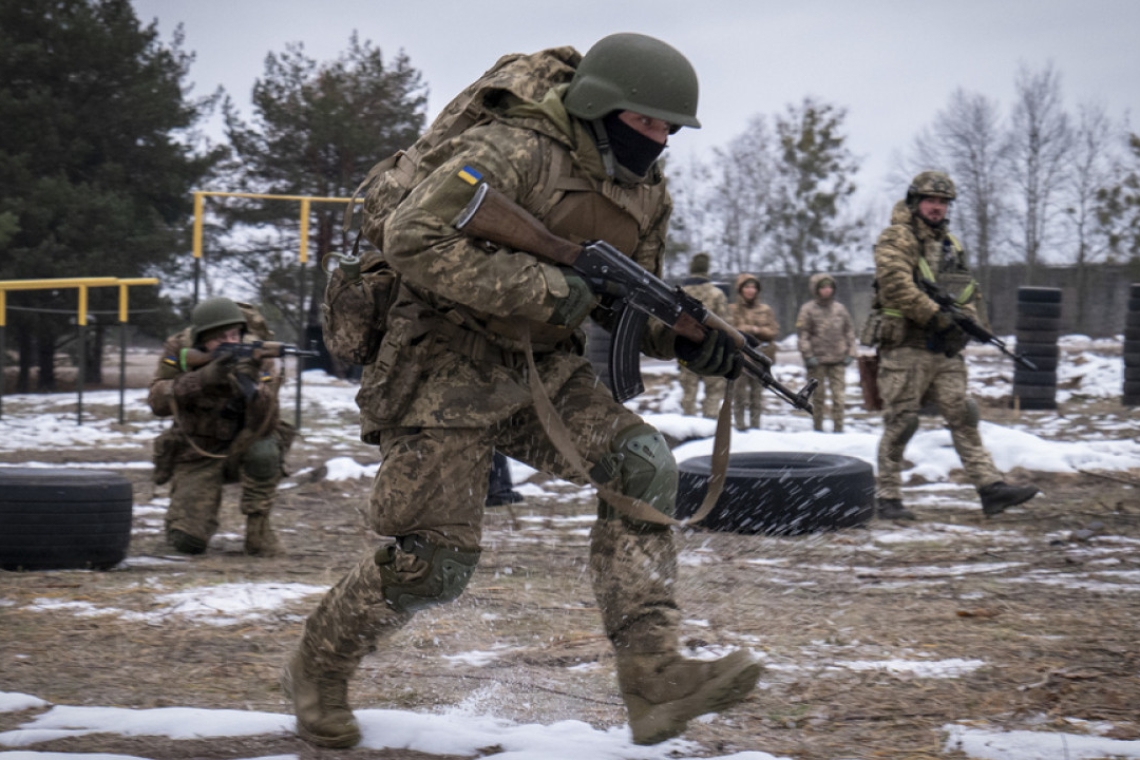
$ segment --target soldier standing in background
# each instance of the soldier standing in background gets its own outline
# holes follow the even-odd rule
[[[584,57],[566,48],[512,60],[526,72],[514,82],[548,82],[551,69],[567,74],[563,82],[531,96],[503,87],[478,95],[490,117],[448,139],[419,171],[414,188],[389,214],[374,213],[379,184],[368,192],[362,228],[401,278],[376,361],[366,366],[358,396],[363,440],[379,446],[382,461],[369,502],[373,528],[390,541],[360,559],[328,592],[306,622],[302,639],[282,671],[282,686],[293,701],[300,736],[322,747],[350,747],[360,742],[360,730],[348,702],[348,683],[363,657],[411,620],[416,611],[453,601],[461,595],[480,559],[485,494],[494,450],[564,479],[583,484],[586,479],[551,442],[535,404],[540,383],[594,480],[667,516],[675,509],[678,467],[662,435],[614,398],[582,355],[584,338],[580,325],[599,303],[588,282],[572,270],[548,264],[526,252],[486,245],[461,233],[453,224],[483,181],[519,204],[556,234],[579,243],[603,238],[659,277],[672,204],[658,159],[670,134],[696,126],[697,76],[682,54],[659,40],[639,34],[615,34],[598,41]],[[635,743],[655,744],[683,732],[690,719],[734,705],[755,687],[761,666],[743,649],[711,662],[685,659],[678,650],[681,613],[675,598],[677,560],[671,527],[627,516],[601,498],[590,536],[589,569],[605,632],[614,649],[618,683]],[[659,359],[685,358],[697,372],[723,376],[738,374],[741,362],[727,334],[712,329],[699,344],[677,336],[660,322],[650,322],[641,350]],[[413,686],[405,670],[386,672],[392,692]]]
[[[776,356],[775,342],[779,334],[779,325],[772,308],[758,299],[762,288],[757,277],[747,272],[737,276],[735,291],[738,297],[729,305],[730,321],[737,330],[760,341],[763,353],[775,362]],[[762,414],[763,386],[753,377],[746,374],[737,379],[734,392],[734,413],[736,429],[743,431],[749,428],[759,428]]]
[[[953,445],[971,482],[977,488],[985,515],[996,515],[1037,495],[1037,487],[1005,484],[983,443],[978,430],[979,411],[976,403],[967,395],[967,369],[962,353],[970,337],[916,285],[916,277],[932,280],[952,294],[965,312],[984,324],[977,285],[967,265],[965,252],[956,238],[948,233],[948,210],[957,193],[952,180],[943,172],[925,171],[917,175],[908,188],[906,197],[893,207],[890,226],[881,233],[874,249],[877,295],[874,305],[881,317],[877,340],[880,357],[878,385],[883,402],[884,432],[878,449],[877,512],[878,518],[914,520],[916,515],[902,505],[900,472],[906,444],[919,428],[919,411],[925,397],[937,404],[951,433]]]
[[[722,377],[699,375],[682,363],[680,367],[680,382],[682,390],[682,410],[685,415],[696,415],[698,393],[701,382],[704,381],[705,393],[701,406],[701,414],[707,418],[715,418],[724,399],[726,386],[726,380]],[[683,290],[700,301],[712,312],[723,319],[729,319],[728,301],[723,291],[709,280],[710,258],[707,253],[702,252],[694,255],[690,263],[690,275],[682,284]]]
[[[813,429],[822,432],[825,409],[824,397],[829,394],[834,433],[843,433],[845,411],[846,367],[852,363],[857,355],[857,345],[853,321],[848,309],[835,299],[835,279],[828,274],[814,274],[808,283],[813,298],[801,306],[796,321],[799,347],[808,376],[819,381],[818,392],[814,400]]]
[[[241,482],[240,510],[246,517],[245,551],[253,556],[278,554],[280,545],[269,521],[277,486],[283,474],[283,461],[293,437],[293,428],[279,418],[278,393],[282,380],[274,359],[238,358],[223,353],[197,369],[186,366],[185,348],[210,353],[223,344],[270,338],[267,325],[253,307],[220,297],[201,302],[191,313],[192,326],[168,338],[149,390],[148,403],[158,417],[173,417],[173,423],[155,442],[155,483],[170,482],[170,502],[165,521],[168,541],[179,553],[202,554],[217,528],[224,484]],[[256,334],[249,334],[252,321]]]

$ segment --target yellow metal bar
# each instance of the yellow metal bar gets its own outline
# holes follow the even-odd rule
[[[300,249],[299,253],[300,261],[302,265],[306,264],[308,260],[308,243],[309,231],[310,211],[311,207],[309,198],[301,198],[300,203]]]
[[[84,286],[111,286],[119,284],[119,279],[114,277],[88,277],[84,278],[65,278],[30,280],[0,280],[0,290],[32,290],[79,287]]]
[[[119,319],[120,323],[124,324],[128,322],[129,308],[129,287],[133,285],[149,285],[158,284],[158,278],[124,278],[119,280]]]
[[[213,191],[196,191],[194,196],[229,197],[255,199],[288,200],[293,201],[334,202],[344,203],[351,202],[363,203],[364,198],[334,197],[321,197],[311,196],[266,194],[235,192]]]
[[[78,286],[79,295],[78,304],[78,326],[87,326],[88,296],[88,287],[85,283]]]
[[[199,259],[202,257],[203,242],[203,221],[204,199],[205,192],[194,192],[194,220],[192,238],[192,250],[194,258]]]
[[[6,291],[0,288],[0,328],[6,327]],[[2,391],[2,386],[0,386],[0,391]],[[0,383],[2,383],[1,379]]]

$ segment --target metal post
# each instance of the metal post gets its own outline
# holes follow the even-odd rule
[[[0,419],[3,415],[3,397],[6,375],[6,327],[1,319],[0,322]],[[2,302],[2,298],[4,291],[0,290],[0,302]]]
[[[78,289],[79,300],[78,309],[78,332],[77,336],[79,357],[77,380],[77,425],[82,425],[83,397],[83,391],[86,369],[86,333],[88,294],[87,286],[81,285]]]
[[[119,424],[122,425],[125,421],[125,401],[126,367],[127,329],[127,324],[125,321],[120,323],[120,367],[119,388],[120,392],[119,415]]]
[[[305,267],[308,257],[308,242],[310,211],[310,201],[307,197],[300,202],[300,231],[298,289],[298,332],[297,345],[303,347],[305,334],[306,320],[305,299]],[[295,418],[295,427],[299,432],[302,421],[302,393],[303,357],[298,356],[294,358],[297,364],[296,381]]]

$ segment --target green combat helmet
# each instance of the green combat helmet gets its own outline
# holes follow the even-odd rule
[[[247,326],[247,320],[240,308],[231,299],[223,297],[215,297],[203,301],[194,308],[191,315],[191,342],[197,346],[202,335],[216,328],[232,325],[240,324],[244,330]]]
[[[698,80],[692,65],[679,51],[658,39],[636,33],[619,33],[605,37],[594,44],[582,59],[562,101],[568,113],[588,121],[600,119],[610,112],[627,110],[669,122],[675,131],[683,126],[699,128],[701,124],[696,117],[698,94]]]
[[[915,176],[907,190],[906,202],[908,206],[912,208],[916,207],[922,197],[940,197],[952,202],[956,197],[956,189],[954,184],[947,174],[939,171],[924,171]]]

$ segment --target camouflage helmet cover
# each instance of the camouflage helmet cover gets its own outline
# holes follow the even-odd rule
[[[907,190],[907,205],[916,205],[922,197],[940,197],[952,202],[956,197],[956,188],[949,176],[943,172],[937,171],[924,171],[915,176]]]
[[[247,327],[247,320],[240,308],[233,300],[223,297],[214,297],[201,302],[193,310],[191,314],[191,340],[196,345],[204,333],[217,328],[233,325],[239,325],[243,328]]]
[[[683,126],[699,128],[701,124],[696,117],[698,94],[698,80],[692,65],[679,51],[659,39],[635,33],[619,33],[605,37],[594,44],[582,59],[563,98],[566,110],[573,115],[587,120],[600,119],[610,112],[627,110],[669,122],[676,130]]]

